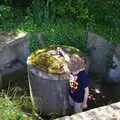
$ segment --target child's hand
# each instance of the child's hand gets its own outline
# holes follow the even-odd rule
[[[83,102],[80,106],[83,110],[84,109],[88,107],[87,105],[88,104]]]
[[[63,48],[57,47],[57,49],[58,53],[64,54],[62,53],[64,53],[62,49]]]
[[[61,49],[63,48],[57,47],[57,52],[63,56],[65,60],[65,61],[69,62],[70,60],[69,56]]]
[[[69,75],[70,71],[67,65],[65,64],[63,67],[63,68],[66,74],[67,72]]]

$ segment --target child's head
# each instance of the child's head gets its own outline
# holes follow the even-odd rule
[[[85,62],[84,57],[81,57],[76,54],[74,54],[71,56],[71,60],[68,66],[71,72],[76,72],[80,70],[81,69],[85,69]]]

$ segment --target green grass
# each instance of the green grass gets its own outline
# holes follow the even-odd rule
[[[120,35],[119,37],[120,31],[120,27],[119,6],[118,9],[117,9],[110,3],[105,4],[103,7],[101,6],[102,2],[101,3],[98,2],[97,4],[94,0],[92,1],[94,5],[90,8],[91,5],[88,5],[88,9],[90,13],[89,18],[87,24],[86,23],[81,25],[81,21],[80,20],[76,21],[68,19],[68,20],[62,18],[62,16],[54,22],[53,22],[46,20],[45,20],[38,24],[35,24],[33,17],[34,17],[29,7],[26,10],[24,14],[20,9],[16,9],[16,10],[17,11],[13,12],[12,8],[4,5],[0,6],[0,31],[19,32],[23,31],[28,32],[40,32],[44,34],[46,39],[45,42],[46,45],[51,44],[62,44],[67,43],[65,44],[71,45],[71,44],[78,48],[81,48],[81,46],[78,46],[78,40],[83,39],[84,37],[85,31],[88,32],[88,31],[93,32],[104,37],[107,40],[114,44],[119,44],[120,42]],[[102,8],[107,6],[107,4],[110,6],[106,8],[105,9],[104,11]],[[97,9],[98,3],[100,4],[100,8],[98,8]],[[94,7],[97,7],[96,11],[95,12]],[[115,4],[117,7],[119,2]],[[39,18],[38,21],[40,21]],[[105,11],[105,15],[104,13]],[[100,16],[99,14],[100,12]],[[103,17],[103,21],[102,19]]]
[[[87,39],[87,32],[85,31],[83,26],[80,27],[80,25],[71,23],[72,22],[67,23],[59,23],[53,24],[45,23],[41,24],[40,28],[38,25],[38,28],[37,26],[38,32],[31,33],[32,37],[31,35],[30,44],[30,51],[33,51],[41,47],[41,46],[44,47],[44,46],[53,45],[68,45],[73,46],[80,49],[84,52],[86,52],[87,51],[85,47],[85,43]],[[42,43],[40,43],[40,42],[39,38],[37,37],[38,33],[39,32],[43,35],[44,39],[42,40],[41,41]],[[44,43],[42,44],[44,45],[41,45],[41,44]]]
[[[35,109],[31,101],[31,97],[30,96],[28,82],[27,73],[26,69],[24,70],[19,70],[10,74],[4,75],[6,76],[2,76],[2,82],[3,80],[2,88],[0,92],[0,120],[38,120],[38,116],[40,119],[40,116],[36,113],[39,113],[38,105],[35,104]],[[1,119],[1,115],[2,113],[2,117],[5,119]],[[14,119],[11,119],[12,118]]]
[[[28,115],[21,110],[21,104],[20,106],[21,102],[20,104],[21,101],[17,99],[14,99],[7,95],[7,93],[3,92],[1,92],[0,95],[0,120],[33,120],[32,117],[32,115]]]

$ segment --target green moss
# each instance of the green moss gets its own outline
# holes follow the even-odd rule
[[[56,52],[57,47],[60,47],[71,57],[72,54],[78,54],[79,56],[83,56],[84,54],[78,49],[70,46],[60,45],[52,45],[50,46],[49,46],[43,49],[40,49],[36,51],[29,56],[27,61],[28,65],[36,66],[39,70],[54,74],[62,74],[63,72],[63,65],[67,63],[66,62],[63,57],[60,56],[56,54],[53,54],[53,52]]]

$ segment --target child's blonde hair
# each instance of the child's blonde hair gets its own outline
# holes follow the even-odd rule
[[[79,69],[85,68],[85,60],[83,56],[81,56],[81,57],[76,54],[74,54],[71,56],[70,63],[69,62],[68,66],[71,72],[75,72],[81,70]]]

